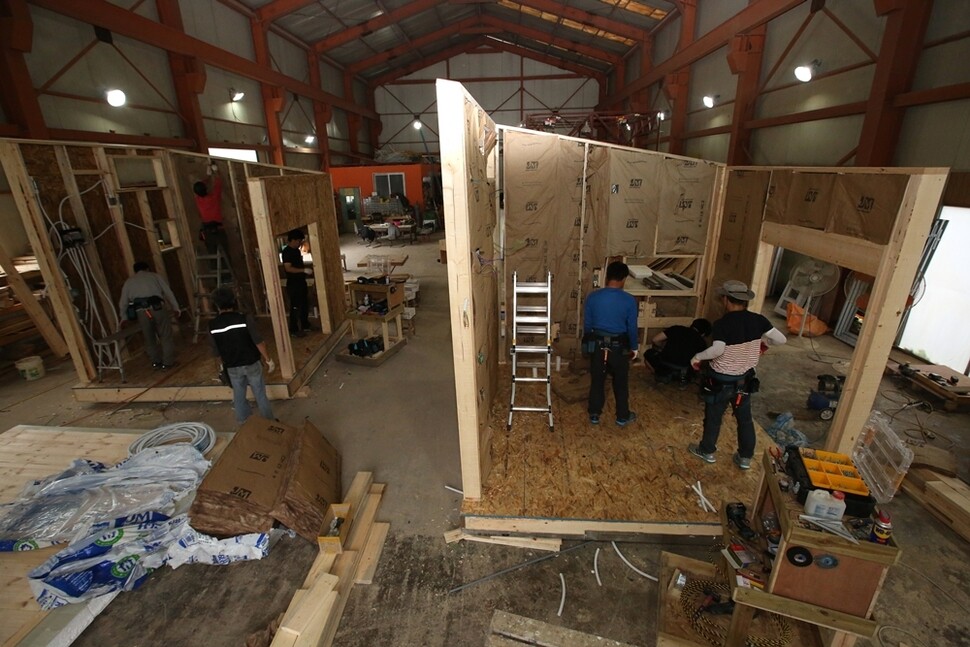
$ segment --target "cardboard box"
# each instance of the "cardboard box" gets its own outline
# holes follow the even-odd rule
[[[340,497],[340,455],[309,421],[299,428],[253,416],[240,428],[200,485],[189,513],[191,525],[202,532],[220,537],[267,531],[278,521],[314,542],[328,506]]]

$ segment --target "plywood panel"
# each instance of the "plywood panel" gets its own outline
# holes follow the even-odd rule
[[[501,379],[492,413],[495,429],[492,445],[492,470],[485,482],[481,501],[463,501],[462,515],[548,519],[649,522],[674,526],[709,523],[717,533],[718,515],[702,510],[690,485],[700,480],[705,493],[716,507],[723,501],[754,501],[762,467],[758,465],[743,473],[730,460],[737,447],[736,424],[728,411],[723,424],[716,464],[709,466],[686,452],[687,443],[699,441],[704,407],[697,401],[696,390],[653,384],[641,364],[631,369],[630,406],[638,415],[638,421],[622,428],[615,425],[613,411],[605,410],[599,427],[589,424],[585,396],[570,402],[559,395],[570,390],[563,382],[578,381],[571,390],[581,394],[588,389],[588,377],[554,374],[553,411],[556,423],[555,433],[549,433],[544,414],[517,413],[509,433],[502,428],[509,395],[508,379]],[[758,446],[764,448],[772,441],[758,428]],[[523,390],[522,404],[531,404],[527,390]],[[508,366],[503,366],[503,378],[508,376]],[[607,397],[607,407],[613,407],[612,397]]]

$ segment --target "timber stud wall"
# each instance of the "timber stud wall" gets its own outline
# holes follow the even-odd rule
[[[949,169],[719,167],[715,167],[708,213],[696,222],[710,223],[694,237],[704,245],[695,287],[696,313],[716,313],[712,288],[730,277],[747,281],[758,296],[751,309],[761,309],[773,250],[780,246],[876,276],[865,323],[857,345],[826,449],[843,452],[850,450],[869,415],[925,241],[942,196]],[[499,263],[498,276],[512,275],[507,232],[523,225],[511,219],[534,217],[529,209],[508,208],[522,199],[507,190],[516,183],[505,178],[505,222],[499,220],[492,200],[495,154],[488,142],[495,125],[458,82],[437,81],[449,283],[464,497],[480,499],[490,464],[492,422],[489,418],[499,360],[496,350],[500,331],[499,281],[482,269],[475,250],[500,250],[486,255]],[[629,216],[622,204],[613,204],[594,188],[607,174],[596,172],[604,162],[587,154],[581,176],[592,189],[565,197],[580,211],[581,239],[577,253],[547,253],[528,262],[554,263],[563,257],[578,261],[578,270],[562,269],[553,280],[555,304],[561,300],[563,290],[580,313],[582,298],[591,288],[591,270],[609,254],[628,254],[607,231],[623,227]],[[550,210],[546,216],[550,239],[573,226],[573,209]],[[575,164],[560,162],[565,171],[544,181],[566,195],[576,181]],[[669,159],[679,164],[684,159],[609,146],[641,160]],[[661,197],[684,179],[655,174]],[[566,330],[566,349],[581,330],[581,320]],[[655,231],[670,230],[661,210]],[[654,245],[652,252],[676,251]],[[592,247],[587,237],[599,240]]]
[[[182,308],[190,314],[196,311],[198,287],[195,282],[200,221],[194,203],[193,182],[205,179],[208,164],[216,162],[223,182],[222,208],[236,290],[243,308],[257,315],[272,315],[282,376],[298,389],[325,356],[319,352],[297,367],[286,326],[279,269],[278,239],[295,226],[307,229],[314,256],[315,284],[323,334],[331,334],[330,349],[345,329],[339,240],[329,175],[308,171],[210,158],[203,155],[152,148],[0,139],[0,160],[24,228],[36,256],[53,305],[56,327],[38,326],[57,356],[71,355],[82,388],[97,377],[90,341],[77,317],[78,291],[85,287],[73,267],[60,261],[49,232],[55,223],[80,229],[85,239],[83,250],[94,279],[108,294],[96,289],[95,303],[109,334],[118,327],[117,300],[136,260],[150,262],[153,270],[167,279]],[[227,394],[199,393],[201,399],[225,398]]]

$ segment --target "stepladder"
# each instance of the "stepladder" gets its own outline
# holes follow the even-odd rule
[[[548,425],[551,432],[554,427],[551,394],[552,318],[552,273],[547,271],[545,282],[532,281],[520,282],[515,271],[513,278],[511,318],[512,326],[510,351],[511,359],[511,392],[507,429],[511,430],[515,412],[545,413],[548,417]],[[517,404],[518,386],[528,384],[545,385],[545,406],[537,404],[540,394],[532,394],[531,404]]]
[[[217,315],[217,309],[211,300],[212,293],[220,287],[234,287],[234,278],[228,258],[220,246],[214,254],[201,254],[196,256],[197,262],[194,284],[196,290],[195,295],[194,330],[193,344],[197,342],[202,329],[202,323],[205,318]]]

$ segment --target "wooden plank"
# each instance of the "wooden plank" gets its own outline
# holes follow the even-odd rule
[[[66,357],[69,352],[68,346],[48,316],[30,288],[14,264],[1,239],[0,241],[0,267],[6,274],[7,283],[38,331],[54,354],[59,357]]]
[[[345,518],[344,523],[352,526],[355,517],[358,513],[368,494],[373,483],[373,472],[357,472],[344,498],[343,503],[349,504],[350,508]]]
[[[290,338],[287,318],[288,312],[284,298],[279,269],[280,264],[276,238],[271,220],[270,209],[264,184],[258,177],[247,181],[253,212],[253,216],[257,239],[260,261],[267,299],[273,323],[273,335],[275,340],[281,374],[284,380],[291,380],[295,374],[295,363],[292,345]]]
[[[81,229],[86,232],[93,232],[77,183],[77,172],[72,169],[70,157],[66,146],[59,145],[54,147],[55,155],[62,178],[76,222]],[[109,286],[100,257],[93,244],[85,244],[83,248],[83,252],[88,262],[92,274],[96,282],[103,286]],[[108,290],[96,290],[98,300],[109,329],[116,329],[118,325],[118,315],[116,308],[109,295],[104,293]],[[94,171],[99,175],[100,171]]]
[[[309,588],[319,575],[325,573],[329,573],[332,569],[336,560],[337,553],[326,553],[322,552],[318,554],[310,568],[303,584],[303,588]]]
[[[732,596],[736,603],[775,613],[800,621],[867,638],[872,638],[878,626],[878,622],[829,609],[769,594],[757,589],[749,589],[736,587]]]
[[[864,429],[881,383],[882,370],[870,370],[874,366],[884,367],[894,343],[900,322],[931,224],[936,214],[947,176],[947,169],[926,169],[923,174],[910,177],[893,229],[891,237],[882,254],[877,270],[868,274],[877,277],[871,290],[866,313],[866,325],[862,327],[850,363],[839,404],[824,449],[850,455],[860,432]]]
[[[334,621],[334,615],[338,601],[338,595],[337,591],[330,591],[324,595],[323,599],[319,601],[315,610],[315,614],[310,623],[293,644],[297,647],[316,647],[320,640],[322,634],[328,625]]]
[[[472,186],[472,175],[465,152],[475,146],[466,137],[467,104],[474,102],[459,83],[438,78],[436,85],[439,120],[439,130],[448,278],[452,340],[463,492],[466,499],[479,499],[482,495],[482,457],[488,454],[488,447],[481,448],[479,433],[482,414],[477,407],[479,384],[476,368],[478,344],[476,340],[475,314],[471,309],[474,296],[471,268],[472,248],[470,242],[470,194],[478,188]]]
[[[560,551],[562,539],[556,538],[548,538],[477,535],[468,533],[460,528],[443,533],[446,543],[452,543],[461,540],[523,548],[556,552]]]
[[[350,531],[347,538],[346,548],[355,551],[362,551],[365,546],[368,534],[374,521],[381,498],[381,494],[369,492],[359,510],[354,516]]]
[[[391,524],[384,522],[375,522],[367,538],[357,570],[355,580],[355,584],[372,584],[375,574]]]
[[[88,383],[94,378],[95,368],[78,321],[75,315],[73,303],[60,271],[55,262],[56,256],[46,232],[46,227],[40,207],[31,190],[31,182],[16,144],[9,142],[0,142],[0,165],[3,169],[25,228],[28,239],[37,259],[50,295],[50,301],[79,378],[82,383]]]
[[[299,599],[295,596],[287,610],[282,623],[277,633],[289,633],[301,638],[319,614],[326,611],[323,602],[328,594],[333,592],[339,581],[338,576],[328,573],[324,573],[319,575],[314,583]]]
[[[765,221],[762,226],[762,242],[792,250],[872,276],[877,275],[884,246],[858,238],[792,225],[787,225]]]
[[[551,624],[500,610],[496,610],[493,614],[489,629],[491,633],[516,640],[522,643],[547,647],[633,647],[629,644]]]

